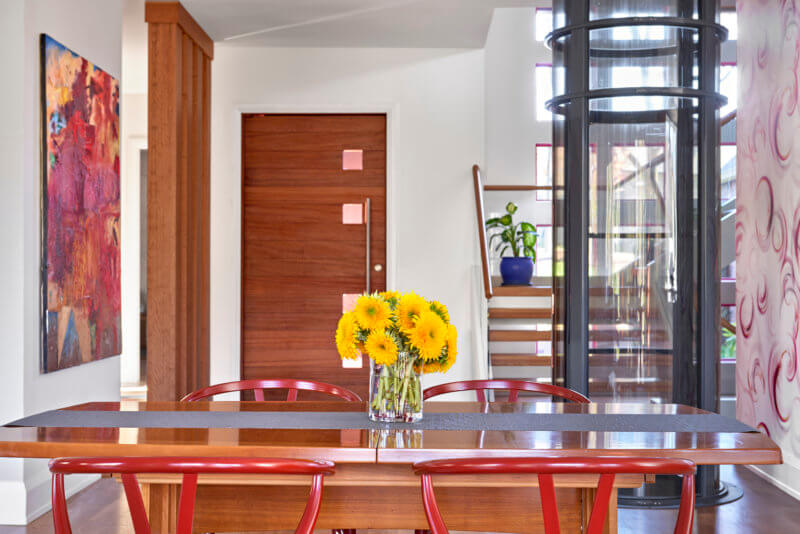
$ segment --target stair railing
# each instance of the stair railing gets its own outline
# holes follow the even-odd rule
[[[476,214],[481,255],[481,257],[484,291],[485,296],[487,300],[492,298],[493,291],[489,265],[489,255],[484,214],[483,184],[481,171],[479,166],[476,163],[472,168],[474,181]]]
[[[736,333],[736,326],[733,324],[727,319],[723,317],[721,317],[721,327],[731,333],[735,335]]]
[[[737,114],[737,110],[733,110],[733,111],[726,115],[720,119],[720,127],[724,126],[732,121],[736,118]]]

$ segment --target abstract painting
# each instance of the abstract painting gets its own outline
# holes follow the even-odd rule
[[[120,230],[119,83],[110,75],[47,35],[41,35],[42,172],[42,274],[42,344],[41,371],[49,372],[117,355],[121,352]]]
[[[800,351],[800,107],[798,103],[798,77],[800,70],[800,14],[797,3],[780,0],[741,0],[737,2],[739,27],[738,37],[739,107],[737,114],[737,179],[736,248],[737,358],[736,365],[737,417],[771,436],[782,447],[785,463],[800,468],[800,372],[798,358]]]

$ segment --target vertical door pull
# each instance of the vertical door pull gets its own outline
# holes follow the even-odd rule
[[[364,205],[364,209],[366,241],[365,249],[366,253],[365,274],[365,290],[368,295],[371,291],[371,199],[367,198]]]

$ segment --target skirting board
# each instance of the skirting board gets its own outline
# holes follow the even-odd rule
[[[2,480],[0,483],[0,500],[3,504],[0,508],[0,525],[25,525],[27,521],[25,512],[26,492],[23,480]]]
[[[758,476],[772,484],[794,498],[800,501],[800,469],[786,463],[779,465],[769,465],[761,466],[751,465],[745,466],[751,471]]]
[[[0,508],[0,525],[24,526],[51,510],[51,483],[48,472],[47,480],[39,480],[28,489],[23,481],[0,481],[0,500],[3,504]],[[69,498],[98,480],[98,475],[65,476],[65,495]]]
[[[51,510],[51,482],[49,477],[45,484],[39,484],[35,487],[29,489],[27,494],[28,504],[27,522],[29,523]],[[100,479],[100,475],[74,475],[65,477],[65,494],[68,499],[74,495]]]

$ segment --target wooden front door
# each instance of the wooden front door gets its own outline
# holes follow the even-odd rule
[[[334,343],[335,328],[348,298],[367,290],[367,268],[371,291],[385,290],[386,224],[386,116],[326,114],[304,115],[244,114],[242,122],[243,159],[242,224],[242,378],[299,378],[329,382],[349,388],[366,399],[368,375],[368,361],[359,368],[343,368]],[[367,261],[367,238],[370,257]]]

